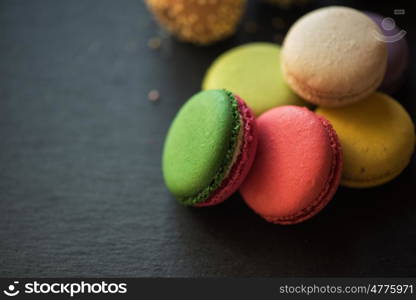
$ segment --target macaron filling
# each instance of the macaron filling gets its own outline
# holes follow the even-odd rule
[[[182,197],[178,197],[178,199],[182,204],[187,205],[194,205],[205,202],[212,194],[216,190],[220,187],[224,179],[229,173],[234,163],[238,156],[240,148],[237,146],[242,143],[238,140],[242,138],[242,128],[241,123],[242,123],[238,107],[238,103],[236,97],[230,92],[224,90],[230,103],[232,107],[232,117],[233,121],[228,149],[220,166],[220,167],[212,179],[210,184],[206,187],[196,194],[192,196]]]
[[[319,195],[310,205],[304,208],[297,213],[292,215],[278,218],[271,216],[263,216],[268,222],[283,224],[289,224],[298,223],[309,218],[317,213],[329,202],[336,191],[338,186],[337,182],[340,180],[342,168],[342,149],[335,131],[327,120],[319,116],[317,117],[322,123],[328,135],[332,156],[332,161],[331,166],[326,183]]]
[[[240,151],[243,141],[243,126],[240,125],[240,130],[239,130],[236,142],[236,144],[234,152],[232,156],[231,162],[228,166],[226,172],[225,170],[224,178],[228,177],[230,173],[232,168],[235,164],[237,160],[239,157],[241,151]],[[239,117],[239,120],[240,124],[243,124],[243,121],[241,117]]]
[[[333,101],[341,102],[344,100],[354,99],[358,100],[372,92],[379,86],[383,79],[384,73],[382,73],[371,82],[369,83],[367,87],[362,90],[353,92],[346,94],[342,95],[337,95],[336,92],[331,92],[319,91],[311,87],[302,81],[297,78],[294,74],[288,71],[286,67],[282,67],[285,73],[288,81],[293,84],[292,88],[298,93],[306,97],[309,95],[309,97],[322,98],[329,99]],[[304,95],[306,91],[307,95]]]

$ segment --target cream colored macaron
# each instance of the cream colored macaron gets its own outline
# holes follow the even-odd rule
[[[366,15],[354,9],[340,6],[330,6],[313,11],[300,18],[290,29],[283,43],[282,56],[282,69],[286,80],[293,90],[303,98],[317,105],[329,107],[343,106],[361,100],[375,91],[381,83],[385,72],[387,60],[387,49],[378,26]]]

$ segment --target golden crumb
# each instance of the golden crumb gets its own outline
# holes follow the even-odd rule
[[[161,46],[162,41],[161,40],[159,37],[153,37],[148,40],[148,47],[152,49],[159,49]]]
[[[159,91],[154,89],[154,90],[149,91],[148,96],[149,101],[154,102],[158,101],[160,97],[160,95]]]

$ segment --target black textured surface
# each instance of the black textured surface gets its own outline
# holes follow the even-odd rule
[[[302,9],[286,11],[252,2],[244,22],[255,19],[258,23],[257,33],[244,32],[244,23],[236,37],[211,47],[196,47],[164,38],[161,50],[149,50],[146,41],[160,33],[141,1],[45,1],[1,0],[0,8],[0,276],[315,276],[416,276],[416,205],[414,191],[416,163],[414,157],[410,167],[394,181],[379,188],[363,190],[340,189],[328,207],[312,220],[295,226],[285,227],[268,224],[249,210],[237,195],[218,207],[203,209],[188,209],[177,204],[164,187],[159,167],[164,135],[176,111],[185,100],[198,90],[205,69],[218,54],[234,45],[257,40],[279,40],[291,22],[306,11],[317,7],[314,3]],[[383,13],[392,16],[394,8],[406,8],[406,16],[395,16],[397,23],[407,30],[413,58],[416,50],[414,12],[410,1],[368,2],[364,4],[357,1],[338,2]],[[415,119],[415,59],[407,84],[398,97]],[[273,16],[283,17],[287,23],[278,36],[270,24]],[[153,104],[146,99],[150,89],[159,89],[161,100]]]

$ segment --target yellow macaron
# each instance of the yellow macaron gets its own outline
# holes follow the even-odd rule
[[[316,113],[328,119],[335,129],[339,137],[344,152],[344,166],[341,184],[348,187],[361,188],[371,187],[383,184],[393,179],[401,173],[409,163],[415,147],[415,130],[414,125],[408,113],[399,103],[387,95],[377,91],[362,101],[345,107],[337,108],[317,108]]]

